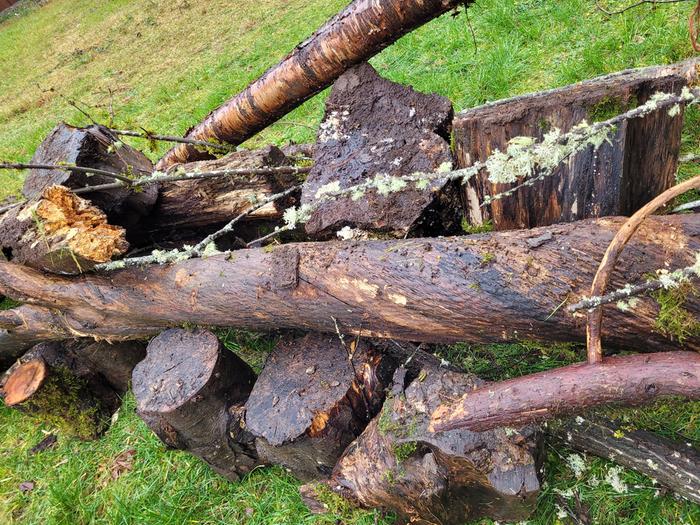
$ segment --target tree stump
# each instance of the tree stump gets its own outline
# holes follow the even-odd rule
[[[410,379],[403,367],[396,372],[394,384],[381,412],[342,456],[322,490],[331,490],[360,506],[385,509],[396,513],[405,522],[421,524],[459,525],[486,516],[499,520],[512,521],[526,519],[534,509],[539,489],[537,451],[541,440],[534,427],[506,428],[485,432],[456,431],[433,433],[428,430],[430,413],[446,399],[451,399],[483,382],[473,376],[432,366],[424,369],[416,376]],[[319,509],[319,486],[308,485],[302,488],[302,496],[312,509]]]
[[[133,371],[133,389],[137,404],[137,413],[165,444],[176,449],[185,450],[206,462],[218,473],[232,481],[236,481],[258,464],[252,436],[247,433],[243,424],[243,405],[255,382],[255,373],[245,362],[223,347],[214,334],[205,330],[170,329],[163,332],[149,343],[146,357]]]

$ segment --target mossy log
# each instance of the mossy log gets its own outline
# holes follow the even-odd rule
[[[557,169],[554,174],[486,206],[481,206],[485,197],[499,194],[521,183],[493,184],[488,180],[489,174],[485,169],[464,186],[467,219],[474,226],[491,221],[495,229],[527,228],[602,216],[629,215],[660,193],[674,184],[683,124],[683,108],[674,116],[666,110],[659,110],[641,118],[627,121],[620,125],[610,140],[596,149],[592,147],[579,153]],[[519,136],[534,137],[540,141],[547,132],[558,128],[564,133],[584,120],[591,122],[605,120],[645,102],[658,91],[679,93],[682,87],[696,83],[698,58],[675,64],[624,71],[556,89],[517,97],[466,110],[455,117],[453,124],[455,152],[459,167],[467,167],[478,161],[484,161],[494,150],[506,151],[510,140]]]
[[[663,396],[681,396],[691,399],[700,399],[700,355],[696,352],[662,352],[658,353],[606,357],[601,363],[580,363],[487,385],[470,390],[436,408],[431,417],[431,430],[438,432],[462,428],[477,431],[483,431],[507,426],[527,424],[579,413],[596,406],[616,403],[627,406],[641,405]]]
[[[105,170],[124,175],[141,176],[149,174],[153,171],[152,163],[143,153],[123,143],[108,129],[102,126],[94,125],[84,128],[77,128],[61,122],[38,147],[31,161],[32,164],[64,164]],[[125,187],[96,191],[85,194],[93,204],[105,212],[109,219],[110,223],[126,227],[138,224],[142,217],[147,215],[156,201],[159,192],[156,184],[136,190]],[[82,173],[57,169],[35,169],[30,171],[24,182],[22,193],[28,199],[38,198],[46,188],[55,185],[61,185],[73,189],[89,186],[94,186],[114,182],[113,178],[103,175]]]
[[[295,48],[290,54],[252,83],[242,92],[208,115],[206,119],[189,131],[187,137],[202,140],[217,140],[235,145],[243,142],[327,87],[350,67],[367,60],[405,34],[448,11],[463,5],[465,1],[447,0],[381,0],[370,2],[356,0]],[[175,164],[209,157],[206,153],[183,143],[171,149],[158,164],[160,170]]]
[[[533,427],[500,429],[481,433],[463,430],[433,433],[428,428],[430,413],[446,399],[450,399],[482,383],[476,376],[447,370],[435,365],[423,369],[416,375],[407,375],[406,369],[400,368],[395,375],[394,384],[381,412],[348,448],[334,469],[330,479],[320,486],[312,484],[302,487],[302,497],[312,510],[321,511],[322,490],[330,490],[358,506],[384,509],[396,513],[403,523],[457,525],[486,516],[499,520],[514,521],[526,519],[534,509],[540,486],[537,474],[540,437]]]
[[[568,313],[563,304],[587,294],[601,256],[625,218],[605,218],[530,230],[448,238],[288,244],[271,249],[251,249],[169,265],[120,270],[105,276],[94,275],[69,278],[44,274],[23,266],[0,262],[0,293],[17,300],[62,311],[56,331],[72,330],[82,334],[112,339],[145,337],[186,322],[268,331],[291,327],[335,334],[337,324],[344,333],[399,340],[451,343],[465,341],[490,343],[523,340],[568,341],[585,339],[585,319]],[[658,268],[680,268],[692,265],[700,245],[700,224],[695,216],[650,217],[631,240],[612,275],[611,288],[645,279],[645,274]],[[643,298],[632,312],[624,312],[612,306],[607,308],[602,337],[605,347],[647,351],[700,348],[700,339],[689,336],[682,344],[662,334],[657,327],[658,306],[653,298]],[[0,327],[11,331],[20,320],[16,311],[0,312]],[[691,315],[700,315],[700,297],[690,294],[684,306]],[[25,334],[32,326],[21,328]],[[34,329],[47,331],[44,325]]]
[[[324,119],[320,126],[314,157],[314,165],[303,186],[301,204],[314,202],[318,193],[331,186],[341,189],[360,184],[380,174],[391,176],[406,176],[417,172],[432,173],[453,166],[449,140],[453,110],[450,100],[435,94],[422,94],[409,87],[383,79],[369,64],[365,63],[348,70],[336,81],[326,104]],[[384,194],[372,189],[359,199],[354,196],[339,197],[322,204],[313,210],[305,227],[308,234],[315,237],[331,237],[344,226],[388,234],[402,238],[408,236],[435,236],[461,232],[461,203],[458,186],[454,183],[439,179],[433,181],[423,189],[412,189]]]
[[[261,458],[267,463],[282,465],[302,480],[326,478],[349,443],[357,437],[381,408],[388,385],[398,362],[363,340],[350,339],[342,342],[337,335],[310,334],[303,337],[287,338],[280,342],[269,356],[246,404],[246,427],[256,438],[256,447]]]
[[[133,370],[133,390],[137,405],[137,413],[165,444],[173,448],[187,451],[203,460],[221,475],[232,481],[251,471],[258,463],[253,437],[245,430],[243,406],[253,386],[255,374],[250,367],[233,353],[223,347],[214,334],[205,330],[169,329],[149,342],[146,358]]]
[[[546,431],[557,438],[565,445],[580,451],[607,459],[648,476],[677,494],[695,503],[700,503],[700,451],[688,443],[674,441],[649,431],[636,429],[617,421],[611,421],[601,417],[578,417],[557,425],[550,425]]]
[[[113,345],[89,340],[71,340],[73,341],[41,343],[31,349],[3,375],[0,385],[5,404],[30,414],[36,418],[82,439],[94,439],[103,433],[108,426],[112,415],[120,406],[120,398],[126,393],[132,368],[145,356],[145,344],[138,342],[124,342]]]
[[[76,274],[91,270],[97,264],[107,262],[125,253],[129,246],[124,229],[108,223],[105,213],[86,200],[77,196],[64,186],[49,186],[42,191],[40,196],[8,211],[0,219],[0,248],[6,260],[58,274]]]

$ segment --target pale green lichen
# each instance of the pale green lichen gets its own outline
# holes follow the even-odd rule
[[[297,207],[288,208],[284,213],[283,218],[287,229],[293,229],[299,224],[307,222],[311,217],[313,210],[313,206],[307,203]]]
[[[333,182],[326,184],[322,186],[316,191],[315,198],[319,199],[325,196],[338,193],[341,189],[339,181],[333,181]]]
[[[204,258],[210,257],[216,255],[218,255],[222,253],[217,248],[215,242],[209,242],[205,247],[203,251],[201,252],[201,256]]]
[[[668,111],[668,115],[671,117],[675,117],[680,114],[681,109],[679,104],[674,104]]]

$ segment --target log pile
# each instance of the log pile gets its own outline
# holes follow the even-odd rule
[[[261,465],[281,465],[303,481],[302,496],[313,512],[323,512],[323,493],[332,492],[356,505],[390,511],[411,524],[456,524],[486,516],[506,522],[528,518],[540,489],[541,420],[581,413],[603,403],[640,404],[666,394],[700,398],[700,330],[673,334],[658,325],[662,304],[649,294],[607,308],[602,330],[604,359],[490,384],[423,351],[432,343],[591,340],[590,320],[565,308],[586,296],[617,233],[630,228],[626,217],[674,184],[685,104],[692,98],[698,59],[667,67],[629,71],[552,91],[503,101],[453,116],[451,101],[388,81],[363,61],[402,34],[459,4],[451,1],[354,3],[265,75],[191,131],[191,139],[240,142],[335,80],[315,144],[235,152],[218,159],[192,144],[182,144],[163,157],[155,174],[149,160],[102,125],[78,128],[61,123],[38,148],[19,203],[0,217],[0,293],[24,304],[0,313],[0,392],[6,404],[88,439],[101,435],[131,382],[140,418],[169,447],[194,454],[231,482]],[[692,285],[700,251],[700,222],[694,214],[651,216],[643,222],[614,266],[608,285],[623,290],[658,270],[664,291]],[[557,427],[568,443],[643,471],[651,454],[668,457],[657,479],[684,496],[698,490],[697,453],[644,433],[613,443],[610,428],[593,420],[585,425]],[[606,141],[597,136],[549,174],[534,165],[533,178],[495,185],[483,166],[496,150],[521,149],[546,141],[555,127],[563,144],[594,126],[581,123],[613,108],[621,113],[640,103],[644,111],[622,117]],[[269,332],[280,337],[259,373],[220,342],[212,325]],[[700,297],[687,292],[680,307],[692,319],[700,315]],[[499,231],[463,235],[487,224]],[[675,268],[690,268],[681,280]],[[608,357],[622,349],[635,354]]]

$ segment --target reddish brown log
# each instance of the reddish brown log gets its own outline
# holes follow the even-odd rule
[[[253,437],[245,430],[243,405],[253,386],[255,374],[249,366],[234,354],[223,347],[214,334],[205,330],[170,329],[162,333],[149,343],[147,358],[137,365],[133,373],[133,389],[137,404],[137,413],[165,444],[173,448],[185,450],[202,459],[217,472],[231,481],[236,481],[258,464]]]
[[[256,448],[261,458],[267,463],[282,465],[303,481],[328,477],[346,447],[363,431],[367,424],[380,410],[385,393],[398,362],[368,343],[351,339],[344,343],[335,335],[310,334],[300,338],[289,338],[281,341],[269,356],[246,404],[246,429],[256,437]]]
[[[336,333],[336,320],[342,331],[372,337],[431,342],[495,342],[527,339],[558,341],[583,340],[585,320],[567,313],[563,303],[586,294],[602,254],[623,220],[618,218],[583,221],[534,230],[450,238],[289,244],[272,249],[253,249],[169,265],[116,271],[108,276],[87,276],[71,279],[47,275],[16,265],[0,262],[0,293],[16,299],[61,310],[60,329],[112,339],[144,337],[170,326],[190,322],[267,331],[286,327]],[[641,279],[656,268],[689,266],[695,262],[695,252],[700,250],[700,224],[693,215],[649,218],[626,248],[610,283],[615,288]],[[682,345],[655,330],[658,306],[652,298],[644,298],[631,315],[610,306],[603,332],[604,346],[651,351],[676,348],[699,349],[700,340],[692,336]],[[15,313],[0,313],[0,327],[11,329],[18,324]],[[690,295],[685,308],[694,315],[700,314],[700,298]]]
[[[360,184],[381,174],[392,176],[410,175],[417,172],[430,173],[452,166],[449,136],[453,112],[451,102],[442,96],[418,93],[411,88],[381,78],[371,66],[365,63],[350,69],[337,80],[326,103],[324,120],[321,124],[314,156],[314,165],[303,186],[302,203],[314,203],[318,191],[329,184],[337,183],[341,189]],[[321,204],[313,212],[305,227],[308,234],[317,237],[328,237],[344,226],[389,234],[397,237],[416,236],[434,236],[459,232],[462,213],[458,186],[443,179],[433,181],[424,189],[408,189],[383,195],[374,190],[369,191],[361,198],[339,197]]]
[[[641,405],[663,396],[681,396],[693,399],[700,399],[700,354],[693,352],[665,352],[653,354],[608,357],[603,362],[593,364],[581,363],[488,385],[463,394],[459,400],[449,401],[436,408],[431,417],[431,430],[437,432],[461,428],[477,431],[483,431],[501,427],[525,424],[577,413],[602,404],[617,403],[628,406]]]
[[[381,0],[377,1],[355,0],[281,61],[243,91],[210,114],[207,118],[188,133],[186,137],[202,140],[218,140],[232,144],[241,143],[328,86],[351,66],[367,60],[405,34],[463,3],[453,0]],[[169,151],[158,164],[159,170],[175,164],[209,157],[206,153],[188,145],[179,145]]]
[[[532,427],[501,429],[480,433],[462,430],[434,434],[428,430],[429,415],[440,403],[483,383],[473,375],[444,370],[434,364],[410,378],[406,378],[406,370],[402,368],[397,372],[394,385],[381,413],[343,455],[325,486],[358,505],[371,508],[377,507],[397,513],[402,522],[421,524],[459,525],[484,516],[509,522],[526,519],[534,508],[539,489],[537,453],[539,438]],[[318,487],[307,486],[301,489],[304,500],[317,510]]]
[[[21,306],[11,310],[2,312],[3,326],[9,329],[0,329],[0,370],[5,370],[28,349],[44,341],[63,340],[74,337],[78,334],[73,334],[62,325],[61,315],[49,309],[36,306]]]
[[[642,118],[628,121],[619,126],[611,141],[594,151],[592,147],[580,153],[556,170],[555,174],[482,208],[483,197],[495,195],[517,185],[522,181],[507,185],[489,183],[487,170],[464,185],[468,222],[479,225],[490,219],[496,229],[527,228],[594,217],[630,214],[674,183],[683,121],[682,111],[676,116],[670,116],[667,110],[659,110]],[[678,93],[683,86],[693,84],[697,78],[698,58],[676,64],[625,71],[553,90],[516,97],[464,111],[456,116],[454,122],[455,153],[460,167],[470,166],[476,161],[484,161],[495,149],[506,150],[510,139],[519,136],[531,136],[541,140],[543,135],[556,127],[566,132],[586,118],[588,122],[604,120],[645,102],[657,91]]]

